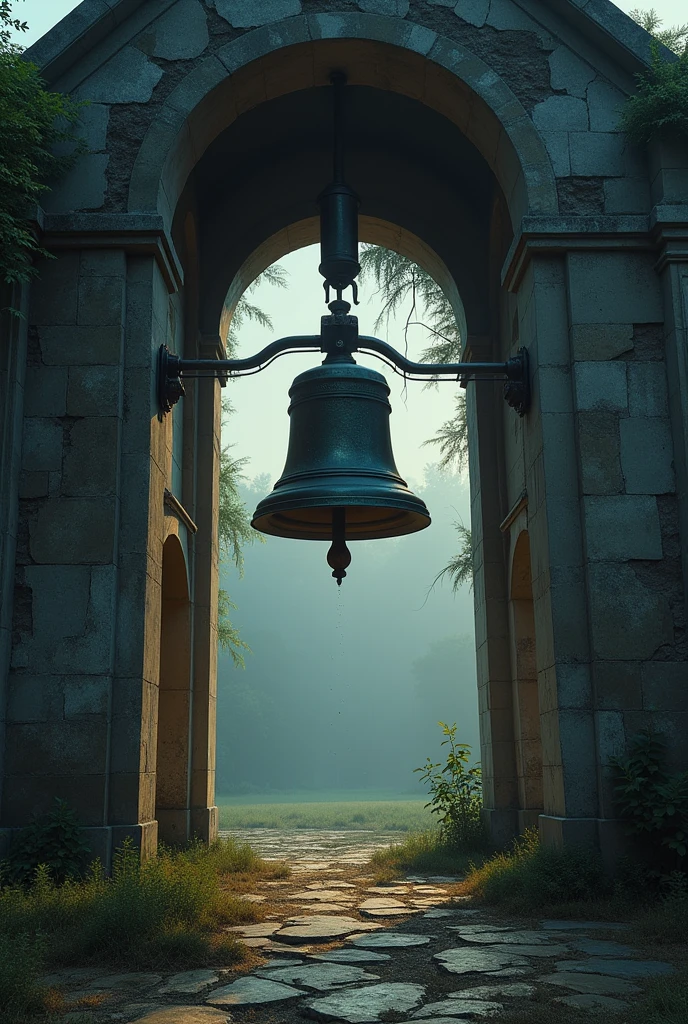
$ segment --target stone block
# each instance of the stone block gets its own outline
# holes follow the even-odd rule
[[[486,24],[491,27],[500,31],[529,31],[537,34],[545,46],[552,47],[554,43],[551,36],[543,28],[542,24],[535,21],[518,5],[509,0],[492,0]]]
[[[197,0],[176,0],[178,1],[141,34],[136,41],[138,47],[153,56],[171,60],[189,59],[200,56],[207,47],[209,40],[206,14],[202,4]]]
[[[302,9],[301,0],[264,0],[260,3],[256,3],[252,0],[214,0],[214,5],[219,15],[231,24],[235,28],[249,28],[262,26],[301,14]]]
[[[584,412],[589,411],[626,412],[628,400],[627,393],[626,362],[591,361],[589,362],[579,362],[574,365],[576,404],[579,411]]]
[[[641,664],[633,661],[607,661],[597,662],[592,665],[596,707],[602,711],[615,711],[638,710],[643,707]]]
[[[81,107],[79,114],[79,120],[76,126],[76,134],[84,141],[90,152],[102,152],[106,149],[109,114],[109,105],[90,103]]]
[[[6,786],[3,795],[3,819],[17,825],[28,824],[35,813],[42,814],[52,809],[56,797],[67,800],[74,809],[80,822],[86,826],[101,824],[105,813],[106,775],[87,772],[81,775],[77,774],[51,776],[47,775],[12,774],[12,786]]]
[[[550,55],[548,59],[550,67],[550,82],[553,90],[558,92],[565,91],[570,95],[585,98],[588,85],[595,77],[595,71],[565,46],[559,45]]]
[[[71,424],[69,432],[69,442],[65,447],[61,493],[66,497],[104,496],[116,493],[118,476],[118,458],[119,420],[114,417],[88,417]]]
[[[77,305],[77,294],[79,267],[79,255],[77,251],[60,252],[56,259],[40,261],[38,265],[39,276],[31,285],[29,322],[40,327],[44,325],[76,325]]]
[[[405,18],[409,11],[409,0],[357,0],[359,9],[366,13],[390,17],[396,17]]]
[[[551,131],[579,133],[580,132],[587,133],[588,127],[588,108],[584,100],[573,96],[555,95],[537,104],[533,109],[532,116],[536,128],[541,131]]]
[[[639,660],[650,659],[660,647],[674,641],[673,622],[669,603],[664,595],[650,590],[639,581],[632,567],[626,564],[597,562],[589,565],[590,624],[594,657],[617,662],[621,659]]]
[[[554,680],[555,692],[551,695],[555,702],[550,705],[552,709],[557,708],[561,710],[590,710],[592,706],[590,667],[586,662],[577,663],[560,661],[555,667],[552,673]]]
[[[569,136],[567,131],[542,131],[541,135],[546,147],[552,162],[552,166],[556,177],[567,177],[571,174],[569,147]]]
[[[43,471],[60,470],[62,465],[63,428],[59,420],[52,419],[45,417],[28,417],[24,419],[22,450],[22,468],[27,471]]]
[[[613,360],[625,353],[633,350],[633,324],[583,324],[571,326],[570,332],[574,361]]]
[[[642,665],[642,705],[645,710],[656,712],[666,711],[673,712],[688,712],[688,665],[685,661],[679,662],[666,662],[648,661]]]
[[[123,717],[121,716],[113,717],[111,725],[111,771],[117,773],[133,772],[137,771],[143,758],[145,745],[142,740],[142,725],[141,718],[137,715]]]
[[[592,711],[564,710],[559,712],[559,721],[558,726],[563,774],[566,814],[571,817],[582,817],[597,814],[597,771],[594,717]]]
[[[50,492],[50,474],[48,471],[26,472],[20,473],[18,493],[20,499],[27,500],[44,497],[47,497]]]
[[[597,324],[656,324],[664,321],[664,312],[659,280],[653,265],[654,255],[646,253],[575,252],[568,255],[571,319],[572,325]]]
[[[622,109],[626,100],[626,96],[621,91],[602,79],[598,78],[589,87],[587,91],[587,98],[590,120],[590,131],[595,132],[617,132]]]
[[[623,176],[625,172],[624,147],[624,136],[612,133],[582,131],[571,131],[570,137],[571,172],[574,176],[587,177],[606,177]]]
[[[62,690],[59,679],[49,675],[37,675],[25,673],[13,673],[9,679],[6,714],[8,723],[29,723],[44,722],[62,719]]]
[[[69,368],[69,373],[66,404],[66,410],[69,416],[80,416],[97,417],[117,415],[120,411],[121,402],[120,385],[120,368],[116,366],[78,366]]]
[[[78,291],[78,308],[77,321],[80,326],[93,326],[104,327],[121,325],[124,321],[124,293],[123,282],[120,278],[87,276],[80,279]]]
[[[119,365],[121,356],[123,331],[121,326],[64,327],[60,326],[50,327],[40,327],[39,334],[44,362],[48,365]]]
[[[44,650],[54,649],[62,639],[81,635],[85,632],[90,592],[90,571],[88,567],[71,565],[30,565],[25,568],[25,580],[30,589],[34,639]],[[69,601],[64,599],[68,593]]]
[[[540,366],[536,372],[540,411],[543,414],[569,413],[573,411],[572,381],[570,367]]]
[[[133,103],[147,103],[151,98],[155,87],[163,76],[163,70],[154,63],[139,49],[131,45],[127,45],[116,53],[108,62],[100,67],[79,86],[75,94],[77,99],[110,104]]]
[[[661,532],[656,499],[649,495],[626,494],[610,496],[589,496],[584,499],[587,553],[590,561],[625,561],[639,559],[658,560],[663,557]]]
[[[651,203],[649,185],[646,178],[634,178],[625,177],[608,179],[604,181],[605,213],[610,214],[644,214],[650,211]]]
[[[481,27],[486,23],[490,8],[490,0],[458,0],[454,8],[454,13],[463,20],[476,27]]]
[[[673,445],[669,420],[657,417],[651,418],[634,417],[620,421],[621,461],[626,491],[630,494],[656,494],[675,493],[675,481],[673,463]]]
[[[109,697],[112,684],[111,676],[102,675],[98,676],[76,676],[63,678],[63,713],[65,719],[77,718],[86,715],[103,715],[108,713]]]
[[[618,432],[618,418],[612,413],[579,413],[578,418],[578,451],[580,455],[580,482],[584,495],[617,495],[623,491],[623,476],[621,472],[620,443]]]
[[[628,362],[629,413],[633,417],[669,417],[666,368],[664,362]]]
[[[102,564],[111,562],[114,554],[116,503],[114,498],[66,498],[59,500],[53,499],[40,509],[30,528],[30,551],[36,563],[67,565]]]
[[[87,721],[75,721],[45,722],[33,724],[7,724],[7,757],[13,768],[13,773],[27,776],[103,774],[106,766],[107,738],[107,715],[89,716]]]
[[[126,265],[127,259],[123,249],[87,249],[82,251],[80,255],[79,270],[80,277],[108,277],[125,279],[127,269]]]
[[[56,417],[65,416],[66,410],[67,370],[63,367],[41,366],[34,367],[28,366],[26,373],[24,404],[24,416],[29,417]]]
[[[78,158],[76,162],[42,199],[42,204],[46,212],[55,214],[83,210],[97,210],[103,207],[107,186],[106,172],[110,157],[108,153],[85,153]]]

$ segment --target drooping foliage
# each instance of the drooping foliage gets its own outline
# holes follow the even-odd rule
[[[243,546],[264,538],[251,529],[249,511],[240,494],[239,485],[244,476],[243,469],[248,461],[247,457],[234,458],[231,445],[224,445],[220,453],[219,506],[218,538],[222,557],[231,560],[241,576],[243,572]],[[234,311],[226,343],[229,359],[236,354],[240,329],[248,323],[254,323],[272,330],[272,320],[267,313],[250,300],[249,295],[265,282],[283,289],[287,287],[287,272],[278,264],[274,264],[256,278],[240,298]],[[227,591],[220,588],[218,604],[218,643],[228,653],[237,667],[244,667],[244,652],[250,652],[249,646],[242,640],[239,630],[231,621],[231,611],[236,608]],[[231,402],[227,399],[223,404],[223,419],[225,423],[232,413]]]
[[[382,310],[375,323],[375,328],[388,327],[390,320],[410,298],[411,307],[407,318],[405,332],[411,326],[420,325],[428,331],[431,340],[421,354],[421,361],[435,363],[460,361],[462,341],[453,308],[441,288],[429,274],[407,257],[382,246],[364,246],[360,256],[362,282],[372,280],[383,300]],[[460,390],[456,395],[454,415],[441,426],[434,436],[425,441],[423,445],[435,445],[439,447],[441,469],[465,469],[468,457],[468,433],[465,396]],[[459,540],[459,549],[437,576],[434,583],[448,576],[455,593],[463,583],[472,581],[472,547],[470,530],[461,523],[455,523]]]
[[[23,58],[21,48],[12,41],[12,33],[25,31],[28,26],[13,14],[11,0],[0,0],[0,282],[7,284],[27,282],[35,272],[34,258],[49,255],[39,246],[29,220],[32,204],[36,204],[51,181],[57,179],[82,148],[74,143],[70,156],[56,155],[55,145],[73,140],[71,130],[78,117],[80,105],[67,96],[47,91],[36,66]]]

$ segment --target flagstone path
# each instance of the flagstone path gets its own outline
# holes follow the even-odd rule
[[[553,1024],[565,1020],[586,1020],[594,1013],[607,1024],[623,1022],[625,1010],[641,991],[642,981],[675,972],[672,963],[647,957],[624,942],[624,924],[592,921],[507,922],[459,895],[456,878],[411,876],[389,885],[376,885],[373,878],[351,863],[296,862],[290,879],[265,882],[251,897],[265,909],[264,922],[229,929],[252,949],[254,963],[249,967],[161,973],[110,974],[91,969],[70,970],[51,975],[46,981],[61,988],[68,1006],[77,1004],[79,1024],[131,1024],[298,1024],[308,1019],[346,1024],[372,1024],[376,1022],[454,1024],[461,1020],[500,1020],[513,1008],[527,1009],[532,1000],[551,1005]],[[583,1014],[564,1017],[563,1005]],[[101,999],[99,1006],[88,1008],[89,996]]]

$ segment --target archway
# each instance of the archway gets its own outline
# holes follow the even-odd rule
[[[162,570],[159,689],[157,723],[155,786],[155,816],[158,822],[159,839],[169,844],[180,844],[190,838],[190,757],[192,702],[191,675],[191,614],[185,557],[178,536],[172,533],[163,544]]]

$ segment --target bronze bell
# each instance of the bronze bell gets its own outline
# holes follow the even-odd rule
[[[328,361],[297,376],[290,390],[290,437],[285,467],[271,494],[258,504],[251,526],[266,534],[304,540],[333,540],[327,559],[339,584],[351,559],[345,541],[397,537],[427,528],[431,521],[425,502],[412,493],[397,471],[392,450],[389,425],[389,388],[382,374],[350,361]]]

